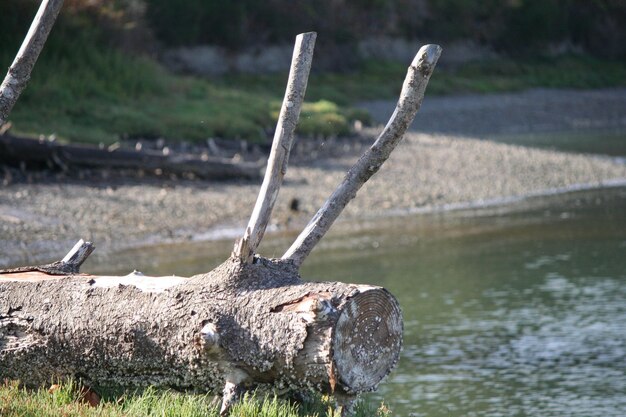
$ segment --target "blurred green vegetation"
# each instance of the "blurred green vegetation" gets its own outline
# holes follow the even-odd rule
[[[241,138],[253,141],[264,141],[271,136],[284,91],[285,73],[276,89],[252,92],[206,80],[169,74],[152,59],[141,55],[124,52],[111,45],[106,31],[94,24],[94,17],[84,13],[65,13],[59,19],[34,69],[30,83],[18,101],[10,117],[16,131],[29,134],[54,134],[62,140],[110,144],[122,138],[142,138],[164,137],[172,139],[203,140],[210,137]],[[303,120],[299,128],[300,134],[313,135],[347,134],[356,113],[350,109],[324,101],[320,103],[310,102],[303,107]],[[0,66],[9,66],[27,30],[35,10],[33,2],[10,1],[2,8],[8,12],[0,14]]]
[[[34,70],[32,80],[9,117],[18,133],[55,135],[62,140],[110,144],[122,138],[164,138],[197,141],[211,137],[238,138],[254,141],[267,141],[271,138],[284,90],[287,74],[252,75],[232,75],[210,80],[173,75],[164,70],[147,52],[129,48],[127,40],[140,38],[125,32],[129,26],[127,4],[130,0],[96,1],[68,0],[64,9]],[[535,87],[596,88],[626,85],[626,66],[623,61],[601,59],[583,55],[552,57],[509,58],[437,68],[427,94],[507,91]],[[350,133],[354,121],[370,122],[369,114],[350,107],[360,100],[396,98],[406,73],[406,63],[365,61],[354,66],[348,73],[312,73],[298,130],[301,135],[342,135]],[[36,1],[4,0],[0,17],[0,67],[8,67],[27,31],[37,6]],[[453,18],[475,2],[456,7],[457,0],[432,0],[430,7],[440,7],[443,12],[448,10]],[[350,6],[386,10],[385,1],[361,0]],[[189,2],[202,9],[204,2]],[[463,18],[458,17],[459,25],[464,26]],[[154,5],[169,3],[155,0]],[[303,3],[294,8],[306,8]],[[269,1],[275,6],[283,3]]]
[[[472,62],[453,67],[438,67],[429,83],[427,94],[440,95],[471,93],[491,93],[521,90],[531,88],[570,88],[579,89],[602,88],[626,86],[626,65],[619,61],[608,61],[584,55],[567,55],[558,57],[538,57],[525,60],[499,59],[477,62]],[[312,75],[307,94],[310,101],[326,100],[343,105],[353,104],[359,101],[397,98],[407,71],[407,65],[396,62],[370,61],[364,63],[352,73],[318,73]],[[223,77],[216,81],[226,87],[243,89],[247,91],[262,94],[271,89],[278,89],[285,75],[272,74],[256,75],[239,74]],[[367,121],[366,116],[361,115],[353,118]]]

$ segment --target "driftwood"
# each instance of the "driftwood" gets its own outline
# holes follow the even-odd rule
[[[263,383],[270,383],[279,390],[312,390],[346,395],[373,390],[398,360],[402,335],[402,319],[396,299],[383,288],[339,283],[315,283],[302,281],[292,263],[261,258],[250,264],[232,258],[209,273],[189,278],[173,277],[146,277],[136,273],[123,277],[94,276],[81,274],[58,276],[36,271],[3,273],[0,277],[0,377],[20,380],[29,385],[47,384],[55,377],[73,375],[94,386],[164,386],[179,389],[223,389],[224,396],[222,413],[226,412],[241,390]]]
[[[15,274],[33,272],[40,272],[49,275],[63,275],[65,276],[79,273],[80,267],[89,256],[95,249],[94,245],[90,242],[86,242],[80,239],[70,251],[66,255],[62,260],[48,264],[36,266],[26,266],[3,270],[0,270],[0,273],[5,274]]]
[[[9,134],[0,135],[0,162],[7,164],[23,164],[37,166],[55,167],[64,170],[79,168],[124,168],[136,170],[160,171],[173,174],[186,174],[191,173],[198,177],[206,179],[230,179],[234,178],[257,179],[261,176],[261,164],[254,162],[235,162],[230,159],[211,156],[201,156],[186,154],[169,153],[153,150],[139,150],[122,148],[110,149],[87,145],[63,144],[51,141],[17,137]]]
[[[440,53],[439,46],[430,45],[421,49],[411,66],[396,113],[377,142],[358,162],[308,227],[305,234],[317,237],[300,239],[282,259],[266,259],[254,253],[261,239],[287,165],[292,127],[275,136],[270,165],[257,205],[250,219],[250,226],[231,257],[211,272],[190,277],[147,277],[135,272],[125,276],[96,276],[78,273],[78,267],[92,247],[82,241],[61,261],[40,267],[29,267],[0,271],[0,378],[19,379],[27,385],[38,385],[62,376],[75,376],[94,386],[119,385],[124,386],[151,385],[200,390],[223,390],[222,412],[224,416],[243,390],[262,384],[281,392],[309,390],[334,394],[346,415],[356,395],[374,389],[396,364],[402,344],[402,318],[397,299],[382,287],[331,282],[306,282],[298,275],[300,265],[358,189],[379,167],[405,132],[421,102],[426,85]],[[291,79],[304,89],[307,81],[292,73],[307,74],[297,62],[310,54],[314,34],[298,36],[298,43],[303,46],[302,53],[295,53]],[[294,123],[298,112],[285,110],[284,122]],[[304,91],[295,93],[300,101]]]
[[[346,176],[342,182],[308,224],[293,244],[282,257],[300,265],[331,226],[349,202],[356,197],[357,192],[366,181],[379,170],[395,148],[412,122],[421,105],[426,87],[436,64],[441,53],[441,48],[436,45],[426,45],[420,49],[409,68],[396,108],[384,129],[375,142],[361,157],[348,172]]]
[[[312,60],[316,34],[312,33],[299,34],[296,40],[291,67],[284,99],[282,105],[264,179],[249,222],[243,237],[235,244],[234,255],[246,263],[251,261],[264,234],[284,176],[287,170],[289,154],[292,146],[294,133],[298,120],[307,85]]]

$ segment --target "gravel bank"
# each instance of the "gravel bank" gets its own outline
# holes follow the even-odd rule
[[[187,182],[163,182],[148,180],[142,182],[18,184],[0,189],[0,266],[42,262],[62,256],[79,237],[96,242],[98,255],[159,242],[211,238],[235,234],[245,225],[257,195],[259,184],[243,183]],[[491,200],[506,197],[516,197],[581,186],[595,187],[617,182],[626,182],[626,166],[608,158],[555,152],[458,137],[451,135],[410,133],[382,169],[362,190],[345,212],[343,219],[434,209],[451,204]],[[343,148],[326,150],[323,154],[342,155],[302,162],[290,166],[274,215],[275,227],[298,227],[308,220],[331,192],[357,157],[359,149],[353,146],[347,151]],[[299,199],[299,212],[289,210],[292,199]],[[376,131],[367,131],[365,135],[374,135]]]
[[[542,134],[568,132],[595,132],[599,130],[626,133],[626,88],[594,90],[566,90],[534,89],[522,92],[491,94],[470,94],[461,96],[427,97],[411,128],[414,132],[459,135],[467,137],[486,138],[502,135]],[[393,111],[394,102],[387,100],[360,103],[359,107],[368,109],[376,122],[385,123]]]
[[[243,227],[256,198],[259,185],[198,182],[165,183],[146,182],[107,185],[65,184],[19,184],[0,190],[0,264],[33,263],[60,256],[80,237],[94,241],[100,254],[125,248],[166,241],[186,240]],[[410,133],[379,173],[367,184],[344,214],[344,219],[364,215],[383,215],[389,212],[432,208],[447,204],[525,195],[579,185],[598,186],[616,180],[626,180],[626,166],[601,158],[525,148],[483,141]],[[290,167],[274,216],[277,226],[286,227],[300,225],[311,216],[335,187],[355,158],[344,157]],[[300,211],[296,214],[288,208],[293,197],[300,201]]]

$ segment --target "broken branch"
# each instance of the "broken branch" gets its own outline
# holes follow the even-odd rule
[[[0,127],[4,124],[8,117],[14,105],[30,79],[30,75],[40,53],[63,5],[63,0],[43,0],[24,40],[0,87]]]
[[[66,255],[61,261],[62,264],[67,265],[69,269],[73,269],[77,274],[80,267],[94,250],[95,250],[95,246],[90,242],[86,242],[81,238],[70,251]]]
[[[28,266],[2,270],[0,270],[0,275],[7,274],[16,274],[32,272],[41,272],[50,275],[65,275],[78,274],[80,271],[80,267],[89,256],[95,249],[95,246],[90,242],[86,242],[81,238],[65,256],[62,260],[48,264],[36,266]]]
[[[400,141],[413,120],[421,105],[426,87],[442,50],[439,45],[425,45],[418,52],[408,70],[396,108],[384,129],[375,142],[360,158],[351,168],[341,183],[312,219],[283,256],[282,259],[290,260],[299,266],[309,254],[329,229],[348,203],[354,198],[361,187],[372,175],[376,173]]]
[[[281,109],[264,179],[253,211],[243,237],[236,244],[233,252],[235,256],[244,262],[250,263],[262,239],[270,219],[271,213],[287,169],[289,155],[307,85],[316,37],[315,31],[297,35],[295,44],[287,87]]]

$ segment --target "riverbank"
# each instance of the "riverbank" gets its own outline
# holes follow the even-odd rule
[[[0,266],[42,262],[59,258],[80,238],[91,240],[98,246],[95,256],[106,256],[125,249],[160,243],[239,236],[252,209],[259,187],[257,183],[227,183],[192,181],[166,181],[149,179],[79,182],[54,182],[31,184],[16,184],[0,189]],[[626,181],[626,165],[611,158],[543,150],[443,134],[410,133],[381,170],[361,191],[342,216],[344,220],[373,216],[434,210],[473,203],[504,201],[530,195],[581,188],[599,187]],[[295,158],[289,169],[275,209],[271,230],[301,227],[312,216],[343,177],[346,171],[378,131],[365,130],[358,139],[325,142]]]
[[[528,138],[535,135],[558,134],[596,134],[601,132],[625,134],[626,130],[626,87],[587,90],[535,88],[519,92],[508,92],[496,94],[471,94],[448,96],[427,96],[411,127],[413,131],[421,133],[451,135],[503,141],[515,136]],[[395,103],[391,100],[376,100],[356,104],[368,111],[375,123],[385,123],[391,115]]]

